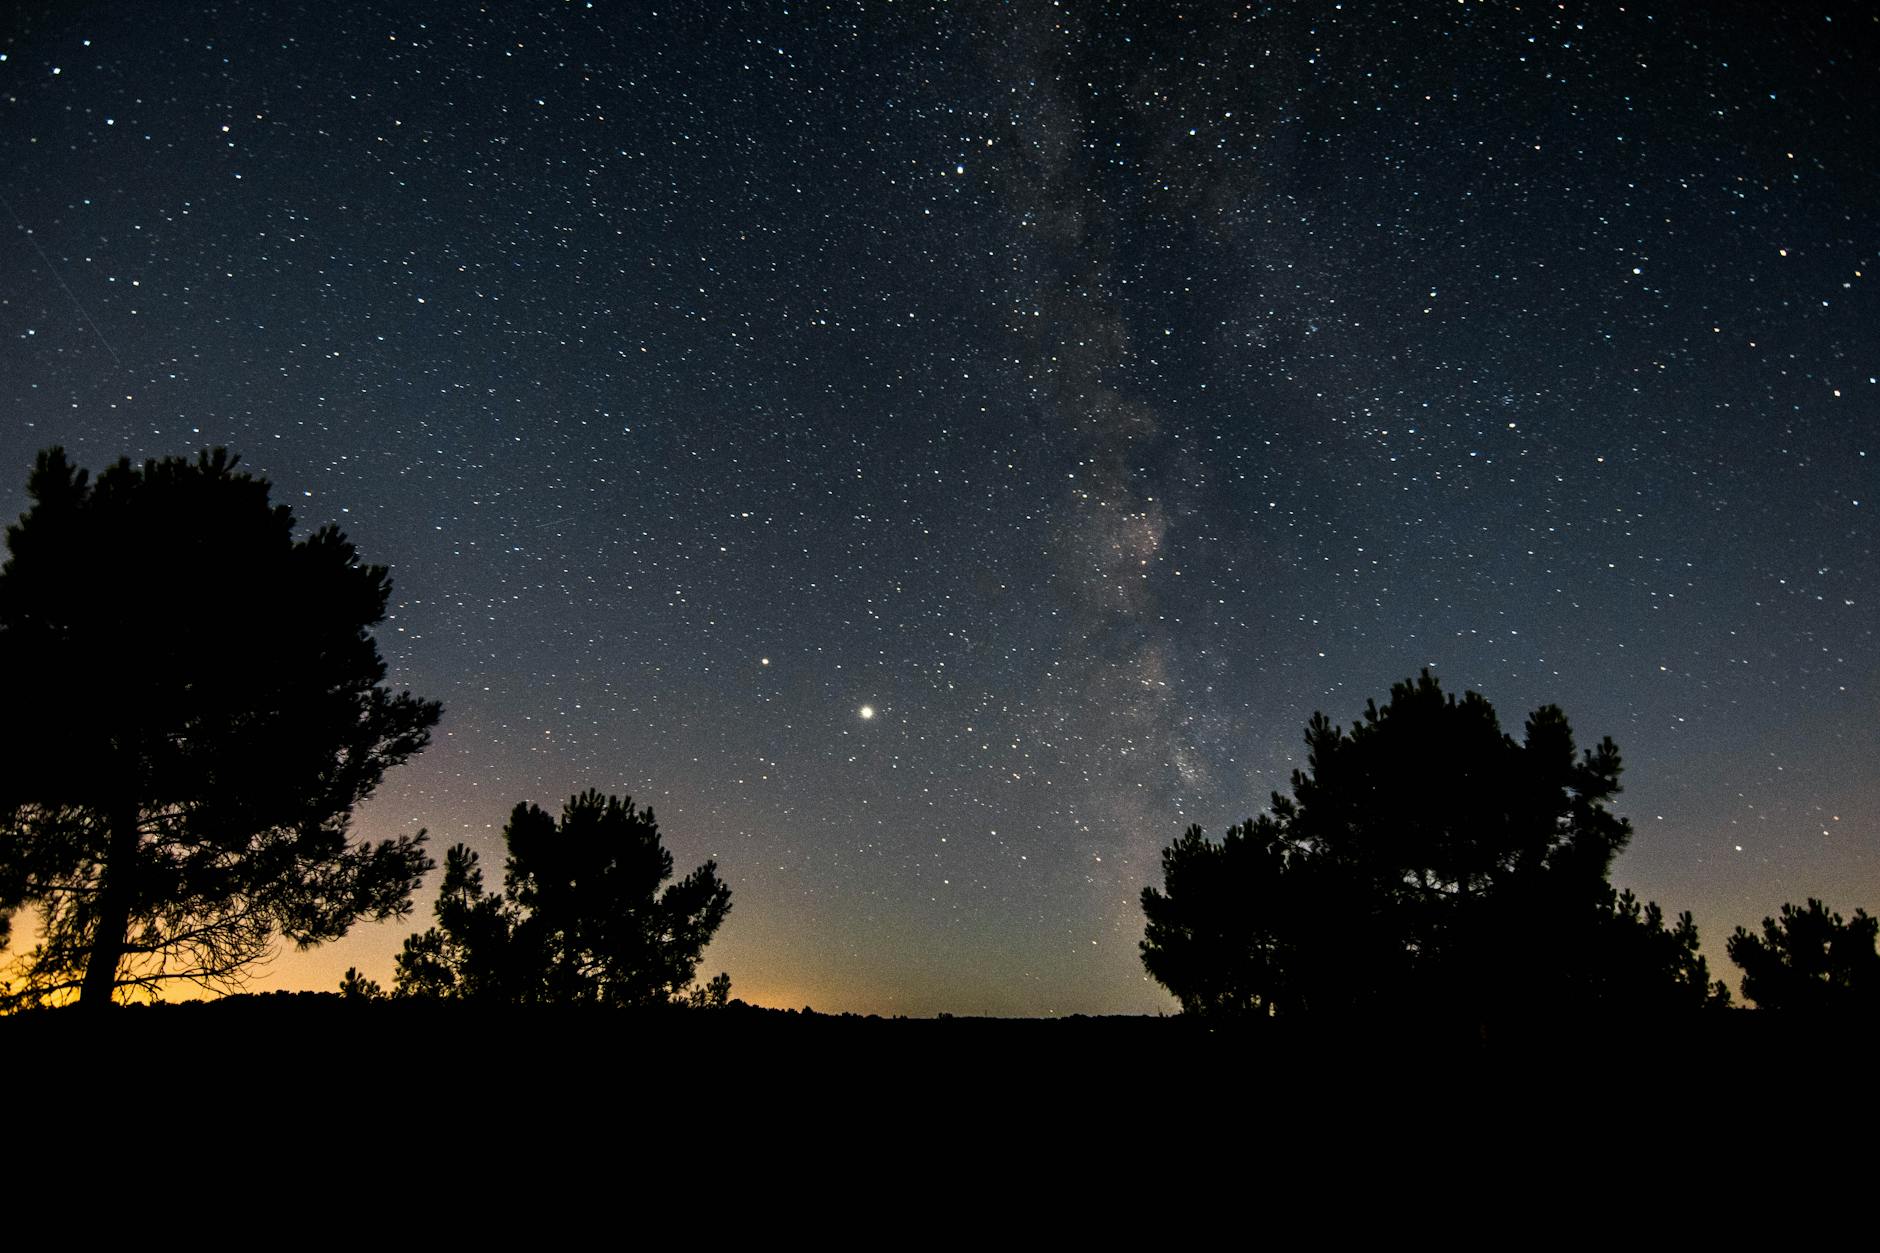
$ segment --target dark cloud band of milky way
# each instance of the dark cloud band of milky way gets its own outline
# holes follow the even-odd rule
[[[1216,773],[1195,738],[1219,736],[1223,717],[1177,694],[1159,581],[1168,576],[1171,542],[1206,484],[1205,466],[1183,445],[1182,419],[1148,398],[1162,328],[1141,325],[1131,315],[1123,253],[1130,239],[1180,222],[1197,254],[1216,265],[1245,266],[1257,223],[1247,207],[1260,181],[1248,162],[1219,160],[1224,128],[1243,139],[1276,113],[1277,77],[1223,80],[1218,73],[1251,43],[1247,27],[1226,19],[1171,44],[1139,25],[1098,31],[1050,4],[1032,5],[983,51],[1002,125],[991,157],[1006,208],[1012,265],[1007,305],[1028,401],[1043,437],[1061,445],[1065,470],[1047,530],[1064,622],[1059,659],[1039,700],[1042,724],[1079,736],[1094,797],[1138,867],[1154,857],[1173,800],[1208,789]],[[1204,126],[1217,143],[1193,143]]]

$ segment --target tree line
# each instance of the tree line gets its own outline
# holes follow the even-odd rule
[[[1142,892],[1144,968],[1192,1014],[1215,1019],[1378,1013],[1469,1019],[1704,1010],[1729,1006],[1731,991],[1711,975],[1689,912],[1668,921],[1661,907],[1610,885],[1611,863],[1631,837],[1630,823],[1607,808],[1620,789],[1621,756],[1610,738],[1578,751],[1567,718],[1555,705],[1532,712],[1519,741],[1503,731],[1491,704],[1477,693],[1448,694],[1428,672],[1393,687],[1386,705],[1371,704],[1348,730],[1317,714],[1306,728],[1307,766],[1291,775],[1291,795],[1273,794],[1270,810],[1211,840],[1193,826],[1161,854],[1163,885]],[[1738,927],[1725,952],[1743,971],[1742,991],[1760,1008],[1880,1011],[1879,921],[1858,910],[1849,921],[1812,898],[1802,910],[1788,904],[1755,935]]]
[[[93,479],[56,448],[40,453],[28,483],[32,506],[7,532],[8,559],[0,571],[0,667],[12,694],[0,737],[0,946],[21,906],[38,909],[37,941],[0,986],[0,1008],[59,1003],[105,1006],[121,995],[156,997],[177,984],[226,993],[284,937],[302,948],[340,937],[356,922],[407,916],[419,880],[434,867],[423,831],[374,844],[349,839],[350,817],[393,767],[425,748],[441,705],[390,688],[371,630],[385,619],[391,585],[385,567],[364,564],[336,526],[294,539],[295,518],[223,450],[135,465],[125,458]],[[474,851],[451,847],[434,926],[408,940],[398,962],[396,993],[436,999],[625,1006],[724,1004],[729,978],[693,984],[698,959],[731,905],[712,861],[676,882],[652,810],[591,792],[570,799],[558,821],[533,805],[518,805],[507,827],[503,893],[485,893]],[[373,988],[353,971],[346,985],[355,996]]]
[[[294,539],[295,518],[224,451],[111,466],[93,479],[56,448],[40,453],[28,482],[31,506],[7,532],[8,559],[0,569],[0,665],[12,692],[0,762],[0,949],[17,910],[37,910],[37,939],[0,986],[0,1008],[158,996],[177,984],[227,992],[283,938],[303,947],[340,937],[357,921],[403,917],[432,861],[423,831],[374,844],[350,839],[350,817],[390,770],[426,747],[442,707],[389,686],[371,629],[384,621],[391,585],[385,567],[364,564],[336,526]],[[1535,710],[1517,742],[1482,696],[1449,694],[1425,671],[1345,730],[1318,714],[1307,728],[1308,763],[1264,812],[1211,841],[1193,826],[1161,854],[1162,886],[1144,888],[1143,966],[1190,1014],[1210,1020],[1383,1012],[1482,1017],[1510,1014],[1703,1010],[1730,1004],[1729,988],[1710,976],[1693,921],[1611,887],[1610,868],[1632,831],[1607,805],[1619,791],[1620,757],[1610,738],[1581,751],[1558,707]],[[495,1004],[712,1007],[728,1002],[729,977],[695,980],[701,955],[730,910],[731,892],[710,860],[678,880],[651,810],[592,790],[569,799],[558,817],[525,802],[509,816],[502,891],[485,889],[478,853],[461,844],[448,849],[432,926],[409,937],[397,959],[392,996]],[[1747,998],[1768,1009],[1880,1009],[1879,923],[1861,910],[1847,919],[1813,899],[1726,941]],[[386,995],[377,983],[349,969],[341,991],[350,998]]]

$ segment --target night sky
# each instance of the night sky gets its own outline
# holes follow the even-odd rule
[[[1285,787],[1315,709],[1347,722],[1421,667],[1492,700],[1513,732],[1536,705],[1560,703],[1583,743],[1618,741],[1634,838],[1613,878],[1697,919],[1717,974],[1727,932],[1813,894],[1843,911],[1880,906],[1876,512],[1880,510],[1880,32],[1871,9],[1781,5],[1443,4],[1161,5],[59,4],[0,20],[0,517],[18,515],[34,451],[58,442],[87,467],[227,445],[310,527],[334,521],[395,579],[393,615],[378,634],[395,682],[445,705],[438,736],[358,813],[357,833],[468,841],[496,868],[508,810],[595,786],[653,805],[680,871],[716,856],[734,908],[702,966],[754,1003],[889,1014],[1173,1012],[1139,964],[1140,892],[1187,823],[1218,835]],[[402,936],[429,920],[434,876],[409,919],[275,962],[256,985],[333,989],[348,964],[388,984]]]

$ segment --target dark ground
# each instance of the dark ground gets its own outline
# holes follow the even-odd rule
[[[1185,1242],[1218,1239],[1223,1221],[1305,1220],[1311,1233],[1409,1228],[1447,1205],[1446,1230],[1506,1233],[1506,1222],[1604,1226],[1623,1197],[1678,1223],[1822,1185],[1824,1168],[1870,1172],[1874,1101],[1872,1029],[1743,1011],[1654,1022],[1502,1025],[1487,1032],[1441,1024],[1259,1024],[1215,1031],[1175,1016],[1037,1020],[864,1018],[757,1009],[642,1016],[342,1002],[329,995],[282,994],[85,1016],[70,1010],[0,1019],[0,1066],[12,1077],[13,1193],[65,1187],[75,1162],[126,1185],[155,1173],[201,1200],[277,1209],[280,1220],[354,1226],[557,1222],[581,1212],[731,1231],[828,1228],[904,1235],[910,1223],[943,1243],[987,1224],[1060,1242],[1079,1229],[1111,1241],[1137,1226]]]
[[[194,1074],[203,1091],[240,1081],[252,1099],[284,1099],[330,1086],[391,1091],[440,1084],[501,1101],[520,1089],[573,1102],[630,1092],[648,1101],[685,1091],[825,1095],[851,1102],[1022,1099],[1296,1103],[1333,1093],[1414,1089],[1489,1100],[1591,1091],[1651,1093],[1674,1104],[1680,1091],[1826,1091],[1874,1070],[1873,1024],[1846,1020],[1806,1020],[1747,1010],[1623,1020],[1539,1020],[1469,1023],[1375,1019],[1214,1026],[1181,1017],[1130,1017],[889,1019],[751,1007],[654,1013],[536,1009],[483,1010],[395,1001],[354,1004],[329,994],[276,993],[170,1005],[116,1007],[100,1016],[69,1008],[0,1018],[0,1052],[14,1075],[55,1074],[94,1066],[106,1074],[131,1057],[153,1073]]]

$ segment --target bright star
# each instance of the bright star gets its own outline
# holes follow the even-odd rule
[[[875,709],[869,705],[863,705],[859,711],[859,716],[864,720],[871,720],[875,715]]]

